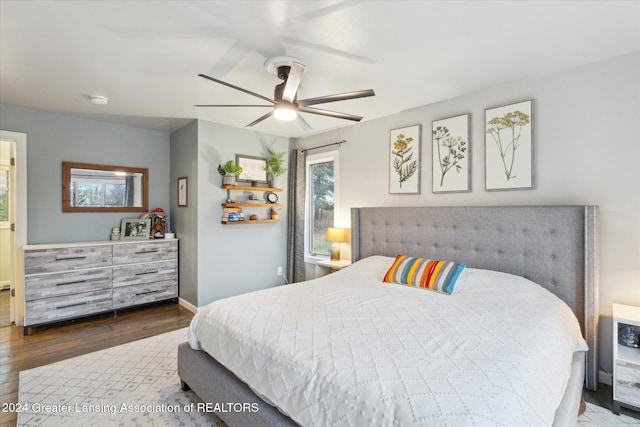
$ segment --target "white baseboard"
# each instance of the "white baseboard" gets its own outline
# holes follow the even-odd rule
[[[198,309],[196,306],[187,301],[182,298],[179,298],[179,304],[195,314],[196,312],[197,314]]]
[[[612,374],[606,372],[602,370],[599,370],[599,374],[598,377],[599,383],[601,383],[607,385],[612,386]]]
[[[4,290],[6,287],[6,289],[10,289],[10,281],[0,281],[0,290]]]

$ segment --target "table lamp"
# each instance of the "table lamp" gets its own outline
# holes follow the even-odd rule
[[[340,261],[340,243],[345,241],[345,236],[344,229],[338,228],[328,228],[327,231],[326,242],[333,242],[331,249],[331,261]]]

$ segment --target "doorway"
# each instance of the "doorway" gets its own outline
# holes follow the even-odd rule
[[[0,326],[7,326],[13,323],[23,325],[23,309],[15,301],[22,300],[23,291],[22,276],[19,272],[18,249],[26,244],[26,134],[4,131],[0,131]]]

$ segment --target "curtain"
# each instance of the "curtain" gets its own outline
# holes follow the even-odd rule
[[[134,185],[133,176],[129,175],[128,174],[125,178],[125,206],[129,207],[134,206]]]
[[[287,277],[291,283],[300,282],[305,280],[304,248],[304,228],[305,206],[306,184],[306,157],[305,153],[299,150],[293,150],[289,164],[290,168],[288,191],[288,218],[287,243]]]

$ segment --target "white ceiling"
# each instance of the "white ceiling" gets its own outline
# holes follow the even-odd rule
[[[367,121],[511,81],[539,76],[640,50],[640,1],[202,1],[57,1],[0,0],[0,103],[62,113],[159,130],[174,130],[196,118],[242,127],[270,110],[266,108],[195,108],[193,104],[264,104],[262,100],[196,76],[201,72],[271,98],[278,79],[262,67],[266,58],[286,54],[300,59],[307,67],[298,93],[300,99],[371,88],[377,93],[375,97],[324,104],[316,107],[364,116]],[[296,124],[267,119],[251,129],[284,136],[299,136],[350,125],[351,121],[304,114],[313,131],[305,132]],[[101,95],[110,98],[107,106],[93,105],[88,96]]]

